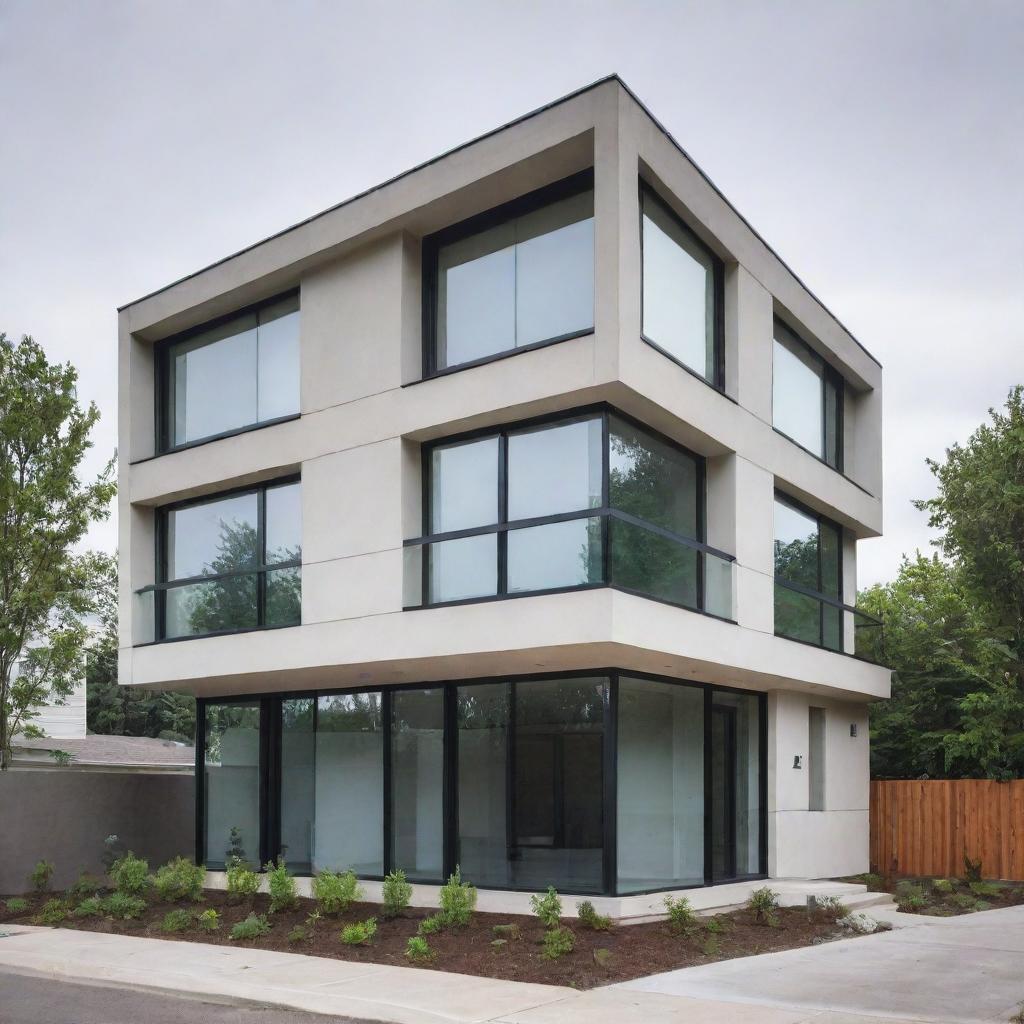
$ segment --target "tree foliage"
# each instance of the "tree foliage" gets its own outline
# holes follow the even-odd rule
[[[83,461],[92,444],[89,436],[100,414],[94,403],[83,409],[77,400],[77,373],[70,364],[50,363],[39,345],[27,336],[16,344],[0,332],[0,768],[9,763],[12,740],[18,734],[39,735],[33,723],[45,701],[64,701],[84,674],[84,651],[89,631],[84,619],[94,610],[103,556],[75,551],[93,521],[106,518],[116,489],[113,458],[94,480],[84,481],[80,475]]]

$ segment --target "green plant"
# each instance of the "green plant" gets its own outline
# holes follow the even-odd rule
[[[969,889],[975,895],[981,897],[991,897],[998,896],[1001,892],[1001,888],[997,883],[982,881],[974,881],[969,883]]]
[[[408,959],[414,962],[426,962],[433,959],[434,953],[426,939],[420,936],[413,936],[408,939],[405,955]]]
[[[849,907],[843,903],[840,897],[836,896],[817,896],[811,898],[813,901],[813,909],[820,913],[838,920],[847,916],[850,912]]]
[[[9,913],[21,913],[29,909],[29,904],[27,900],[21,897],[13,897],[6,900],[6,908]]]
[[[423,936],[440,933],[444,927],[446,922],[442,914],[438,913],[429,916],[421,920],[418,927],[418,934]]]
[[[227,868],[234,866],[247,866],[245,851],[242,844],[242,833],[238,826],[232,826],[229,833],[229,844],[225,852],[225,864]]]
[[[346,911],[351,904],[359,900],[363,896],[355,875],[352,871],[337,873],[325,870],[316,875],[312,884],[313,894],[322,913],[335,915]]]
[[[79,918],[98,916],[102,913],[103,907],[103,902],[99,897],[91,896],[82,901],[72,912],[73,916]]]
[[[583,926],[596,931],[607,931],[611,929],[612,922],[609,916],[599,914],[590,900],[580,901],[577,907],[578,919]]]
[[[910,881],[902,881],[897,884],[894,898],[898,908],[901,912],[912,913],[924,909],[928,904],[928,900],[921,885]]]
[[[494,925],[492,928],[492,933],[496,939],[511,940],[517,940],[521,939],[521,931],[520,926],[516,923]]]
[[[872,872],[868,872],[857,876],[860,882],[866,886],[869,891],[884,891],[885,887],[885,880],[881,875]]]
[[[711,917],[703,920],[703,926],[706,933],[718,935],[724,933],[726,930],[725,922],[719,917]]]
[[[574,935],[568,928],[560,926],[551,928],[545,932],[542,942],[542,956],[550,960],[555,960],[573,951],[575,947]]]
[[[314,933],[315,924],[322,919],[322,914],[318,909],[308,915],[305,922],[294,926],[289,933],[287,937],[287,941],[292,944],[311,940]]]
[[[340,937],[343,944],[350,945],[367,945],[376,933],[377,927],[376,918],[370,917],[364,921],[354,923],[343,928]]]
[[[160,925],[160,931],[167,933],[174,933],[186,931],[191,926],[193,919],[192,912],[186,909],[175,909],[166,913]]]
[[[153,885],[160,899],[166,902],[175,902],[187,899],[197,903],[203,899],[203,884],[205,880],[205,868],[184,857],[179,856],[160,867],[153,877]]]
[[[933,880],[932,885],[933,889],[940,893],[947,894],[953,893],[954,889],[953,883],[948,879],[941,878]]]
[[[596,948],[593,952],[593,958],[596,965],[602,968],[606,969],[610,968],[613,957],[611,950],[604,948]]]
[[[270,913],[276,913],[282,910],[291,909],[298,905],[297,883],[288,870],[284,858],[279,856],[276,863],[270,862],[265,867],[268,883],[268,889],[270,896]]]
[[[113,864],[128,851],[120,839],[116,834],[111,834],[104,839],[103,850],[101,858],[105,874],[109,875]]]
[[[477,892],[475,887],[467,883],[462,882],[460,870],[458,864],[454,873],[449,878],[447,883],[440,888],[439,899],[441,914],[446,925],[464,925],[468,924],[476,904]]]
[[[234,925],[229,934],[230,941],[253,941],[269,933],[271,928],[266,915],[251,913],[246,919]]]
[[[221,924],[219,912],[216,909],[210,908],[199,913],[197,919],[198,926],[202,931],[211,932],[218,930]]]
[[[64,900],[55,898],[49,900],[41,907],[36,919],[39,924],[49,926],[54,926],[59,924],[66,919],[68,912],[68,906]]]
[[[104,913],[113,918],[126,920],[140,918],[146,908],[146,903],[144,899],[126,892],[118,890],[103,900],[102,907]]]
[[[754,891],[750,896],[747,902],[747,908],[756,923],[769,925],[774,928],[778,923],[778,911],[779,907],[778,894],[768,887],[763,887]]]
[[[384,917],[397,917],[409,905],[412,894],[412,886],[408,883],[404,871],[399,869],[391,872],[385,877],[382,887],[382,900]]]
[[[706,937],[702,945],[702,952],[705,957],[714,957],[719,955],[720,951],[720,942],[718,936],[711,935]]]
[[[982,881],[982,862],[980,858],[972,860],[965,851],[963,858],[964,868],[964,878],[969,883]]]
[[[68,893],[69,897],[82,899],[94,895],[99,892],[102,887],[102,881],[94,876],[84,872],[79,874],[75,883],[69,888]]]
[[[228,866],[226,873],[227,877],[227,893],[230,901],[235,902],[253,898],[257,894],[259,887],[259,876],[242,862]]]
[[[141,858],[135,857],[133,853],[129,851],[113,863],[110,870],[110,876],[116,890],[125,894],[137,895],[145,891],[150,883],[148,862]]]
[[[30,881],[34,890],[40,893],[44,892],[48,890],[54,869],[53,865],[49,862],[45,860],[40,860],[35,864],[30,875]]]
[[[531,909],[547,928],[554,928],[559,925],[562,913],[562,904],[557,892],[553,886],[549,886],[544,895],[533,895],[530,899]]]
[[[970,893],[956,893],[951,898],[952,903],[959,909],[967,911],[973,911],[977,909],[977,899]]]
[[[689,933],[697,924],[697,918],[687,897],[683,896],[677,898],[670,895],[664,898],[664,905],[668,914],[670,929],[677,934]]]

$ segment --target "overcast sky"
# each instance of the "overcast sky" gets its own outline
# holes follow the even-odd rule
[[[153,2],[0,0],[0,331],[33,334],[53,358],[72,360],[81,372],[80,395],[102,409],[94,470],[116,444],[116,307],[614,70],[620,74],[737,207],[885,367],[885,537],[859,545],[859,585],[893,577],[901,553],[929,544],[926,521],[909,503],[934,491],[924,460],[970,433],[1024,373],[1024,2],[720,2],[445,2]],[[112,521],[94,530],[94,543],[112,549],[117,540]]]

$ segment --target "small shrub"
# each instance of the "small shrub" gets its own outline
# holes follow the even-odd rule
[[[114,863],[124,855],[127,851],[124,845],[116,834],[111,834],[104,839],[103,850],[101,858],[105,874],[109,874]]]
[[[164,917],[160,925],[160,931],[167,933],[176,933],[188,930],[192,923],[192,914],[189,910],[183,909],[175,909],[168,912]]]
[[[885,891],[885,880],[881,875],[871,872],[867,872],[858,876],[861,883],[865,885],[869,891]]]
[[[956,893],[951,898],[952,903],[958,908],[967,911],[974,911],[977,907],[977,901],[974,895],[970,893]]]
[[[158,869],[153,878],[153,885],[160,899],[166,902],[175,902],[187,899],[198,903],[203,897],[203,884],[205,880],[205,868],[195,864],[187,858],[178,856]]]
[[[394,870],[385,877],[382,887],[382,900],[384,917],[395,917],[402,913],[409,905],[412,895],[412,887],[408,882],[403,870]]]
[[[969,882],[969,889],[975,896],[982,897],[991,897],[998,896],[1001,891],[1001,887],[997,883],[982,881]]]
[[[963,859],[964,865],[964,877],[967,882],[978,882],[982,881],[982,859],[972,860],[965,851]]]
[[[924,909],[929,903],[921,885],[907,881],[902,881],[897,885],[894,898],[898,908],[901,912],[912,913]]]
[[[54,869],[53,865],[49,862],[45,860],[40,860],[35,865],[30,875],[30,881],[33,889],[38,893],[42,893],[48,890]]]
[[[229,844],[225,852],[225,863],[228,870],[233,866],[248,866],[245,851],[242,844],[242,833],[238,826],[232,826],[229,833]]]
[[[849,908],[842,901],[840,897],[836,896],[818,896],[810,898],[814,901],[814,910],[826,916],[838,919],[848,916],[850,912]]]
[[[270,898],[270,913],[276,913],[280,911],[294,908],[298,903],[297,883],[288,870],[284,858],[279,856],[276,864],[272,862],[267,864],[266,868]]]
[[[289,933],[287,937],[287,941],[292,944],[296,944],[300,942],[309,941],[313,938],[315,924],[321,920],[322,916],[318,909],[309,914],[305,922],[294,926]]]
[[[148,861],[137,857],[130,851],[113,863],[110,870],[110,876],[115,888],[119,892],[134,895],[143,893],[150,883]]]
[[[774,928],[778,923],[778,912],[779,906],[777,893],[768,887],[763,887],[752,892],[747,902],[747,908],[756,923],[769,925]]]
[[[229,900],[233,902],[239,902],[245,899],[251,899],[257,894],[259,887],[259,876],[243,863],[230,865],[227,869],[227,892]]]
[[[676,898],[670,895],[664,898],[664,905],[668,914],[670,929],[677,934],[683,934],[692,930],[697,925],[697,918],[686,896]]]
[[[29,909],[29,904],[27,900],[21,897],[13,897],[6,900],[6,908],[9,913],[23,913]]]
[[[596,948],[593,952],[593,957],[595,964],[599,967],[606,969],[610,969],[611,964],[613,957],[611,950],[604,948]]]
[[[578,919],[583,926],[596,931],[606,931],[611,930],[612,922],[609,916],[599,914],[591,901],[586,900],[579,903],[577,909]]]
[[[253,941],[264,936],[270,932],[271,928],[266,915],[252,913],[244,920],[235,924],[228,935],[231,941]]]
[[[530,899],[531,909],[547,928],[555,928],[559,925],[562,913],[562,904],[557,892],[553,886],[549,886],[544,895],[533,895]]]
[[[354,872],[337,873],[325,870],[316,875],[312,882],[313,894],[321,912],[325,914],[336,915],[348,909],[350,905],[363,897]]]
[[[203,931],[208,932],[212,932],[217,931],[220,927],[221,922],[219,913],[216,909],[210,908],[199,913],[197,920],[198,927]]]
[[[418,934],[423,936],[440,933],[443,929],[445,925],[445,919],[442,914],[438,913],[421,920],[418,927]]]
[[[573,951],[575,947],[574,935],[567,927],[554,927],[545,932],[542,942],[542,956],[550,960],[555,960]]]
[[[66,919],[68,912],[68,907],[64,900],[54,898],[47,901],[41,908],[36,918],[37,922],[42,925],[51,926],[55,926],[61,923]]]
[[[82,901],[72,912],[73,916],[77,918],[82,918],[98,916],[103,912],[103,903],[101,899],[95,896],[91,896]]]
[[[427,962],[434,958],[434,952],[430,947],[428,941],[424,938],[420,936],[413,936],[408,939],[405,955],[410,961],[417,962]]]
[[[715,957],[719,955],[720,951],[720,942],[717,935],[708,935],[702,945],[702,952],[705,957]]]
[[[932,886],[935,891],[945,894],[950,894],[954,892],[954,887],[952,882],[948,879],[941,878],[933,880]]]
[[[68,891],[68,895],[74,898],[83,899],[94,895],[99,892],[102,887],[102,881],[94,876],[84,872],[79,874],[78,878]]]
[[[370,917],[364,921],[354,923],[343,928],[340,937],[343,944],[350,945],[368,945],[376,933],[377,927],[376,918]]]
[[[724,933],[726,930],[725,922],[719,917],[711,917],[704,920],[703,926],[706,933],[718,935]]]
[[[125,920],[140,918],[146,908],[145,899],[120,890],[119,889],[103,900],[102,907],[104,913],[113,918]]]
[[[521,931],[520,926],[516,923],[503,924],[492,926],[492,933],[496,939],[506,940],[505,941],[521,939]]]
[[[460,869],[457,864],[454,874],[449,877],[448,881],[440,890],[439,899],[441,914],[446,925],[464,925],[468,924],[476,904],[477,892],[475,887],[467,883],[462,883]]]

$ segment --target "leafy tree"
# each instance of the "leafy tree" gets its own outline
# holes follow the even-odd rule
[[[77,372],[70,364],[50,364],[40,346],[27,336],[16,344],[0,332],[0,769],[8,766],[13,738],[18,734],[40,735],[33,721],[46,700],[65,700],[84,673],[84,652],[88,630],[83,618],[95,609],[97,583],[102,574],[100,555],[75,553],[92,521],[106,518],[116,490],[113,458],[92,482],[80,479],[81,464],[92,444],[89,436],[100,414],[94,403],[83,409],[76,398]]]

